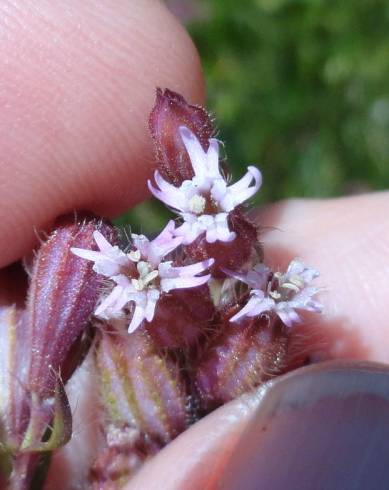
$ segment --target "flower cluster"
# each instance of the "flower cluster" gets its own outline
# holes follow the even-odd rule
[[[150,241],[143,235],[131,234],[130,251],[126,253],[117,246],[112,246],[97,230],[94,235],[99,252],[72,247],[72,252],[80,257],[94,262],[94,270],[112,281],[115,286],[101,302],[95,312],[96,316],[106,320],[122,317],[129,312],[131,318],[128,328],[130,334],[145,321],[152,322],[157,303],[162,295],[176,289],[191,288],[206,284],[212,276],[204,273],[215,263],[212,257],[190,265],[176,266],[166,258],[180,246],[190,244],[200,236],[204,236],[208,243],[235,241],[236,233],[229,227],[229,216],[234,210],[258,191],[262,182],[261,172],[255,167],[249,166],[246,175],[237,182],[228,186],[226,178],[222,174],[219,161],[218,141],[214,138],[208,139],[208,148],[206,152],[194,133],[188,127],[180,126],[178,130],[193,169],[193,177],[183,181],[179,186],[169,183],[157,169],[154,176],[158,189],[149,181],[149,188],[154,196],[178,213],[182,222],[177,228],[172,219],[156,239]],[[274,311],[286,326],[290,327],[301,320],[296,310],[321,312],[322,306],[312,298],[319,290],[308,284],[319,275],[314,269],[305,266],[300,259],[291,261],[286,273],[272,272],[262,263],[255,264],[247,273],[225,270],[226,274],[246,284],[251,288],[249,301],[230,320],[235,322],[246,316],[253,317]]]
[[[45,455],[68,443],[72,434],[72,415],[65,391],[67,382],[85,359],[94,370],[99,383],[96,429],[101,437],[88,473],[88,481],[79,482],[79,488],[118,488],[125,485],[139,467],[191,424],[215,408],[296,366],[290,362],[290,346],[295,326],[303,321],[302,312],[322,312],[322,307],[315,297],[320,290],[312,284],[319,274],[299,259],[292,260],[285,272],[273,271],[265,264],[259,229],[246,212],[247,202],[257,193],[262,183],[261,171],[250,165],[244,176],[233,184],[219,156],[219,141],[215,138],[212,120],[203,108],[189,104],[182,96],[168,90],[158,90],[156,103],[150,116],[149,124],[156,151],[157,168],[148,184],[151,194],[177,214],[154,239],[132,232],[123,244],[117,229],[109,222],[89,215],[62,218],[36,252],[29,271],[30,282],[25,307],[5,306],[0,309],[0,441],[1,452],[0,486],[14,489],[27,488],[42,469]]]
[[[137,466],[142,463],[138,448],[147,440],[150,445],[145,454],[150,456],[186,428],[191,421],[288,369],[288,349],[291,327],[302,322],[301,311],[321,312],[322,306],[315,298],[319,290],[310,283],[319,275],[299,259],[292,260],[285,272],[272,271],[264,262],[258,229],[245,212],[244,204],[257,193],[262,183],[261,171],[250,165],[245,175],[235,183],[231,183],[226,168],[220,164],[219,141],[215,138],[210,118],[203,109],[189,104],[177,93],[158,90],[156,104],[150,116],[150,129],[156,148],[157,168],[148,184],[151,194],[166,205],[176,215],[155,239],[132,233],[122,247],[110,242],[98,231],[93,232],[97,250],[72,248],[70,252],[93,265],[93,270],[107,281],[94,313],[103,323],[96,354],[97,367],[102,381],[101,396],[109,426],[103,429],[107,443],[91,470],[91,481],[96,487],[115,478],[103,468],[110,468],[121,456],[124,465],[121,471],[130,479],[135,467],[125,463],[129,454],[136,455]],[[112,445],[111,434],[126,434],[129,428],[138,436],[131,443]],[[122,332],[123,324],[130,335]]]

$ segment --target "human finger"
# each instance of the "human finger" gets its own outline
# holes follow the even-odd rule
[[[59,215],[78,209],[87,209],[103,215],[114,215],[146,197],[146,177],[152,165],[152,152],[147,126],[147,118],[153,104],[156,86],[168,87],[178,91],[194,102],[201,102],[203,97],[203,82],[197,53],[185,31],[162,3],[154,0],[83,1],[15,0],[0,4],[0,66],[2,77],[0,88],[0,187],[0,267],[18,259],[29,250],[36,240],[35,230],[40,231]]]

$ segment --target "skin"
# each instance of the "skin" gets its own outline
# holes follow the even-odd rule
[[[0,265],[3,269],[0,284],[4,304],[12,300],[14,291],[20,289],[22,279],[13,263],[29,253],[37,241],[35,231],[47,228],[57,216],[75,209],[85,209],[113,217],[148,196],[145,183],[152,170],[152,150],[147,130],[147,117],[153,104],[155,87],[168,87],[181,93],[192,102],[203,103],[204,88],[199,59],[194,47],[184,30],[160,2],[153,0],[126,1],[90,0],[61,2],[57,0],[1,0],[0,5],[0,67],[2,72],[0,87],[0,190]],[[362,359],[389,362],[388,329],[384,307],[389,296],[388,223],[389,193],[381,193],[330,200],[292,200],[269,206],[256,214],[264,229],[262,237],[269,265],[284,267],[292,257],[298,256],[321,272],[320,284],[327,286],[321,297],[327,313],[314,325],[326,340],[317,347],[312,347],[313,354],[318,357]],[[231,447],[258,404],[258,396],[254,394],[226,406],[202,420],[175,441],[140,471],[128,488],[157,488],[162,479],[166,488],[195,488],[213,488]],[[56,472],[50,476],[49,488],[71,479],[75,483],[82,475],[94,442],[89,420],[94,389],[85,389],[86,378],[79,396],[78,427],[87,427],[74,436],[78,452],[76,461],[65,450],[56,460]]]

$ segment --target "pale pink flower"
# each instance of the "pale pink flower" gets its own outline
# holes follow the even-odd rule
[[[195,287],[206,283],[210,279],[210,274],[197,276],[205,271],[214,263],[212,259],[181,267],[173,266],[173,261],[163,259],[181,244],[183,239],[174,235],[175,228],[174,221],[170,221],[163,231],[152,242],[143,235],[131,234],[132,250],[127,253],[123,251],[117,246],[112,246],[98,230],[94,234],[94,239],[100,251],[94,251],[76,248],[70,250],[79,257],[95,262],[93,268],[98,273],[112,280],[115,284],[114,288],[100,303],[95,312],[96,316],[106,320],[124,317],[129,307],[132,315],[128,329],[130,333],[137,329],[145,320],[149,322],[153,319],[157,302],[162,294],[175,289]]]
[[[258,316],[266,312],[274,311],[286,326],[290,327],[297,323],[302,322],[296,310],[314,311],[319,313],[322,312],[323,306],[312,298],[319,292],[318,288],[309,285],[319,274],[315,269],[305,266],[303,262],[299,259],[293,259],[289,265],[285,273],[271,273],[269,269],[262,264],[255,266],[254,269],[245,274],[242,274],[230,271],[225,271],[231,276],[249,285],[251,289],[250,293],[250,297],[246,305],[235,315],[229,320],[234,322],[239,320],[244,317],[251,317]]]
[[[209,149],[205,152],[196,136],[185,125],[179,128],[181,137],[190,158],[195,177],[190,180],[186,180],[178,187],[171,184],[164,179],[157,170],[154,175],[157,188],[149,181],[148,186],[154,196],[176,211],[183,218],[183,224],[175,230],[176,236],[183,236],[183,244],[188,244],[204,233],[207,242],[212,243],[218,240],[225,242],[233,241],[237,234],[230,230],[228,223],[229,213],[256,193],[261,186],[262,180],[260,171],[255,166],[249,166],[246,175],[234,184],[228,186],[225,178],[220,171],[218,141],[213,138],[209,139]]]

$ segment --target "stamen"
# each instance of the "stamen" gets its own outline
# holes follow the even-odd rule
[[[302,278],[300,276],[296,275],[293,275],[289,277],[289,281],[290,283],[295,285],[296,286],[300,289],[304,287],[304,282]]]
[[[280,286],[282,288],[291,290],[297,293],[301,292],[300,291],[300,288],[296,285],[290,282],[291,283],[288,282],[284,283]]]
[[[151,282],[156,278],[157,278],[159,274],[157,270],[154,270],[152,271],[144,277],[142,279],[143,283],[145,286],[149,284]]]
[[[140,260],[141,256],[141,254],[139,250],[135,250],[128,253],[128,257],[129,257],[131,261],[136,262],[138,262]]]
[[[137,269],[139,273],[138,279],[131,279],[131,282],[134,288],[138,291],[143,291],[153,280],[157,278],[159,274],[158,270],[153,270],[152,266],[148,262],[144,261],[139,261],[137,264]]]
[[[139,273],[141,278],[143,278],[153,270],[151,266],[148,262],[144,261],[139,261],[137,264],[137,269]]]
[[[277,291],[269,291],[269,296],[273,298],[275,300],[277,300],[281,298],[281,294]]]

